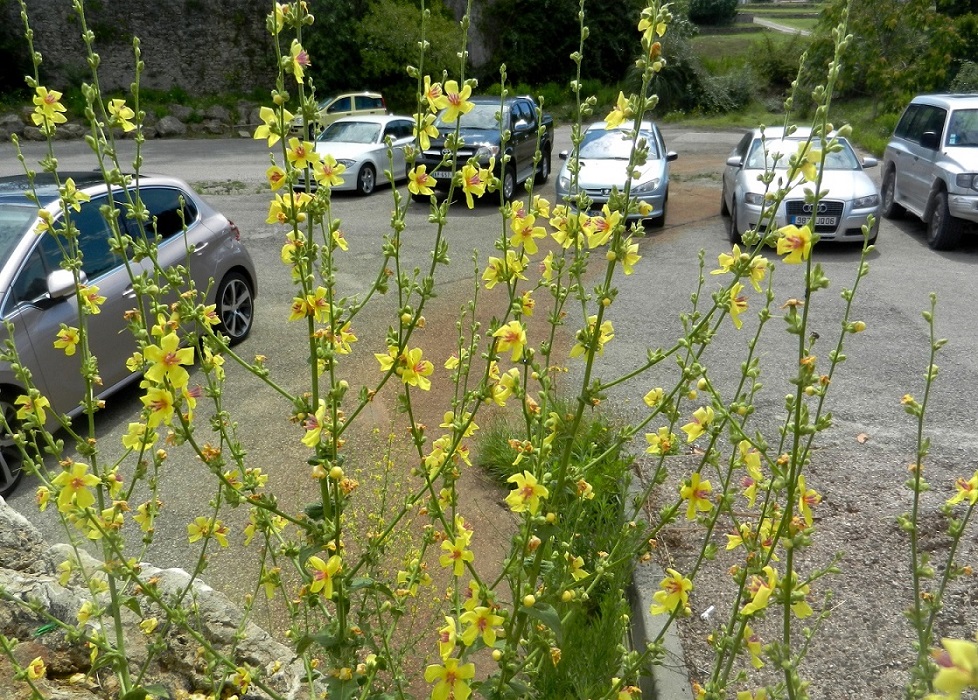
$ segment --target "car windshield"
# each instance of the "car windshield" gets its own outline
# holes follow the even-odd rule
[[[797,152],[806,143],[806,139],[755,139],[747,159],[746,168],[751,169],[770,169],[775,168],[775,156],[780,154],[776,166],[778,170],[787,170],[789,157]],[[840,139],[841,150],[826,154],[824,168],[828,170],[854,170],[859,168],[859,159],[847,141]],[[814,141],[812,145],[813,150],[818,150]],[[765,148],[767,152],[767,158],[765,163]]]
[[[580,159],[611,159],[628,160],[631,154],[632,146],[632,140],[625,130],[605,130],[600,128],[588,130],[585,134],[580,149]],[[650,159],[656,159],[660,157],[657,151],[656,142],[651,133],[647,132],[640,132],[640,138],[644,138],[648,146]]]
[[[336,142],[366,144],[376,143],[381,131],[381,127],[378,123],[364,122],[333,122],[319,137],[319,142]]]
[[[0,204],[0,260],[7,260],[37,215],[38,209],[36,205],[6,204]]]
[[[948,146],[965,147],[978,147],[978,109],[967,109],[965,110],[957,110],[952,113],[949,123],[947,141]]]
[[[496,115],[500,107],[496,104],[486,104],[478,103],[474,105],[473,109],[460,116],[460,128],[490,130],[499,130],[499,125]],[[444,121],[442,118],[446,111],[442,111],[435,123],[436,128],[445,129],[454,128],[455,122]]]

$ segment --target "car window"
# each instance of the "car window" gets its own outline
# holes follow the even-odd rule
[[[36,205],[4,204],[0,206],[0,260],[7,260],[26,232],[28,228],[37,216],[38,210]]]
[[[806,139],[769,139],[765,141],[757,139],[747,160],[747,169],[767,169],[776,168],[783,171],[789,167],[789,158],[794,154],[806,143]],[[853,170],[859,168],[859,160],[847,141],[840,140],[841,150],[832,152],[826,154],[823,167],[827,170]],[[812,148],[817,151],[817,146],[813,141]],[[780,155],[775,166],[775,156]],[[765,160],[765,149],[768,153]]]
[[[948,137],[947,142],[949,146],[963,146],[978,147],[978,109],[965,109],[952,112],[948,127]]]
[[[25,302],[32,302],[43,296],[47,291],[47,278],[50,273],[60,268],[60,264],[63,256],[57,241],[50,233],[44,233],[17,275],[11,288],[10,303],[15,305]]]
[[[897,125],[895,131],[895,135],[901,138],[910,138],[913,122],[919,117],[921,109],[919,105],[911,104],[904,113]]]
[[[357,111],[358,110],[382,110],[384,107],[383,99],[378,97],[368,96],[356,96],[355,101]]]
[[[460,116],[460,125],[462,128],[483,129],[491,129],[498,130],[499,124],[495,114],[500,110],[498,104],[485,104],[477,103],[469,112]],[[455,122],[449,122],[443,121],[442,116],[446,113],[443,110],[436,121],[436,127],[446,128],[454,127]]]
[[[586,131],[580,147],[580,159],[610,159],[629,160],[632,150],[632,139],[625,130],[618,129],[606,130],[602,127]],[[640,137],[645,139],[648,145],[650,159],[656,159],[660,157],[654,135],[650,132],[640,132]]]
[[[189,229],[197,217],[197,209],[193,202],[179,189],[163,187],[139,188],[139,195],[149,215],[149,219],[145,225],[147,234],[156,233],[161,239],[165,240],[177,234],[182,234],[184,230],[184,221]],[[130,221],[128,225],[132,235],[141,235],[135,222]]]
[[[915,140],[919,141],[924,133],[933,132],[937,135],[939,143],[943,134],[943,129],[946,117],[946,110],[941,108],[927,105],[922,111],[920,120],[915,125]]]
[[[528,124],[533,122],[533,118],[532,111],[529,106],[525,101],[519,100],[514,103],[512,108],[513,114],[513,124],[521,120],[527,122]]]
[[[352,97],[346,96],[348,97],[342,97],[334,101],[327,109],[327,113],[347,112],[352,111]]]
[[[82,266],[89,280],[93,280],[123,263],[124,259],[110,248],[112,233],[110,226],[100,211],[100,207],[107,202],[107,196],[99,196],[81,205],[81,210],[73,214],[71,219],[78,232],[78,246],[82,256]],[[120,216],[122,212],[117,205],[116,211]]]
[[[352,121],[339,121],[330,125],[319,137],[319,142],[334,142],[367,144],[376,143],[380,137],[381,129],[379,124],[370,122]]]

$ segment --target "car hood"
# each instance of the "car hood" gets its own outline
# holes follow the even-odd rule
[[[378,144],[366,144],[342,142],[317,142],[315,146],[316,152],[322,155],[330,154],[337,160],[344,159],[357,160],[366,154],[380,147]]]
[[[958,172],[974,172],[978,171],[978,148],[972,146],[967,147],[948,147],[943,150],[942,154],[944,163],[951,166],[952,170],[956,168]]]
[[[623,190],[627,179],[627,171],[628,161],[624,160],[602,158],[600,159],[581,159],[578,179],[580,187],[589,189],[594,188],[605,188],[616,187]],[[636,168],[639,175],[631,179],[634,184],[639,184],[655,177],[662,177],[665,170],[666,161],[662,159],[649,160],[644,166]]]
[[[833,170],[824,172],[821,187],[825,198],[834,199],[852,199],[878,193],[878,189],[868,175],[862,170]],[[742,174],[742,183],[747,191],[756,192],[764,192],[764,184],[758,181],[757,177],[765,172],[761,170],[744,170]],[[787,198],[795,199],[803,196],[806,188],[812,188],[812,183],[803,181],[792,189]],[[776,178],[769,191],[773,192],[776,188],[777,177],[786,175],[784,171],[778,171]]]

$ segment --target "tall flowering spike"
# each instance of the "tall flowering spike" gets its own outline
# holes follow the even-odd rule
[[[684,612],[687,607],[689,594],[693,587],[692,581],[670,567],[666,572],[667,576],[660,582],[660,589],[653,594],[654,603],[649,610],[652,615],[677,612]]]
[[[460,88],[456,80],[448,80],[443,87],[444,95],[436,102],[440,109],[446,109],[442,117],[443,122],[451,123],[456,121],[463,115],[474,109],[474,104],[468,99],[471,95],[472,89],[467,83]]]
[[[424,674],[425,680],[429,683],[435,683],[431,696],[432,700],[467,700],[471,694],[471,690],[468,681],[475,676],[475,666],[471,662],[459,666],[459,659],[451,657],[444,659],[444,665],[429,665],[426,669]]]
[[[513,512],[528,512],[533,516],[539,511],[541,499],[549,497],[549,490],[538,482],[535,476],[527,471],[520,474],[514,474],[507,479],[508,484],[513,482],[516,486],[505,499]]]
[[[712,491],[712,487],[709,480],[701,480],[700,472],[694,472],[690,478],[690,481],[682,486],[680,490],[681,499],[688,501],[686,516],[687,520],[694,520],[697,512],[707,512],[711,510],[713,506],[710,496]]]
[[[808,225],[800,227],[788,225],[778,230],[777,254],[787,256],[782,260],[788,264],[800,264],[809,258],[812,245],[812,231]]]

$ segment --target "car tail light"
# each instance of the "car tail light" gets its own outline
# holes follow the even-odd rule
[[[232,221],[228,219],[228,226],[231,233],[236,241],[240,241],[240,230],[236,224]]]

